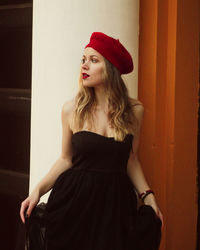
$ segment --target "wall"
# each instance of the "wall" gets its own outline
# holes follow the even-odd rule
[[[199,79],[198,78],[199,62],[198,58],[199,34],[198,20],[199,16],[199,8],[198,1],[180,0],[160,0],[150,1],[140,0],[140,6],[139,69],[139,99],[144,103],[145,111],[141,140],[140,157],[144,171],[153,190],[155,190],[158,203],[161,210],[164,216],[164,222],[163,235],[160,250],[195,250],[196,242],[197,202],[197,185],[196,181],[197,173],[197,132],[198,100]]]
[[[31,119],[31,131],[30,192],[38,182],[47,172],[58,158],[61,152],[61,108],[64,102],[72,98],[78,90],[78,83],[79,69],[84,46],[89,42],[90,35],[95,31],[100,31],[110,35],[119,40],[125,45],[133,57],[135,70],[124,78],[130,91],[132,97],[137,97],[138,57],[138,35],[139,13],[139,1],[119,0],[103,1],[75,0],[61,1],[45,0],[42,1],[36,0],[33,3],[33,37],[32,60],[32,96]],[[49,194],[41,198],[45,201]]]

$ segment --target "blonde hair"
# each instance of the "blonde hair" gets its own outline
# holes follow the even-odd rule
[[[123,141],[127,133],[135,134],[138,127],[138,122],[133,112],[132,103],[128,95],[128,90],[117,68],[113,65],[104,57],[105,66],[102,75],[103,80],[108,98],[108,119],[110,127],[114,130],[114,139],[118,141]],[[84,87],[82,81],[82,70],[80,67],[79,84],[79,90],[75,98],[75,107],[72,121],[78,130],[82,130],[85,121],[87,121],[89,131],[94,125],[93,112],[97,104],[95,97],[94,87]]]

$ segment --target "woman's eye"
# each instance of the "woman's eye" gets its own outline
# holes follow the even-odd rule
[[[97,60],[96,59],[92,59],[92,62],[97,62]],[[82,59],[82,63],[86,62],[85,61],[85,59]]]

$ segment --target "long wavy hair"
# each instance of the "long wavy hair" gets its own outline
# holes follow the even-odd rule
[[[108,119],[110,128],[112,128],[114,133],[114,139],[118,141],[123,141],[126,135],[126,134],[130,133],[134,135],[138,127],[138,122],[133,112],[132,105],[133,105],[130,99],[128,94],[128,90],[117,68],[112,64],[104,57],[105,66],[102,75],[103,82],[105,86],[106,91],[108,98]],[[84,122],[87,121],[87,126],[88,130],[95,131],[95,122],[94,113],[97,103],[96,101],[94,87],[87,87],[83,86],[82,74],[82,70],[80,66],[79,84],[79,88],[78,92],[75,97],[75,106],[73,114],[72,124],[77,130],[81,130],[84,126]]]

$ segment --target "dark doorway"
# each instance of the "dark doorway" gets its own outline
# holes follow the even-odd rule
[[[32,1],[9,0],[5,0],[0,2],[0,53],[1,57],[0,78],[0,168],[0,198],[1,202],[0,213],[1,228],[0,235],[1,249],[10,250],[23,249],[23,237],[19,234],[22,222],[20,221],[19,212],[21,202],[28,194],[29,183],[30,155],[30,125],[31,103],[31,73],[32,51]]]

